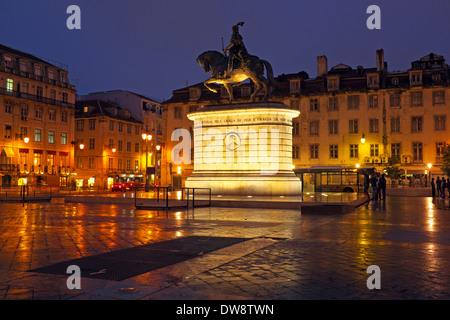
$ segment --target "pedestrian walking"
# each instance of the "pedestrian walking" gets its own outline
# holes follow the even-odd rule
[[[376,174],[373,174],[371,178],[370,179],[370,186],[372,190],[372,199],[370,199],[374,201],[377,200],[377,182]]]
[[[448,196],[450,199],[450,178],[447,178],[447,190],[449,190],[444,192],[448,192]]]
[[[386,196],[386,181],[385,174],[382,174],[380,178],[379,183],[380,194],[381,200],[385,200]]]
[[[436,187],[437,197],[439,198],[441,195],[441,186],[442,182],[439,176],[438,176],[436,180]]]
[[[370,200],[370,196],[369,189],[370,185],[369,184],[369,176],[366,172],[364,175],[364,193],[368,196],[368,200]]]
[[[431,184],[432,197],[435,198],[436,194],[436,188],[434,178],[432,178],[431,181],[430,185]]]
[[[447,187],[446,179],[444,178],[442,178],[441,191],[441,196],[444,200],[445,198],[445,191]]]

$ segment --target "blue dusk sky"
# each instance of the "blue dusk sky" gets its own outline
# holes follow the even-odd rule
[[[312,79],[317,74],[316,57],[322,55],[327,55],[329,68],[342,62],[354,68],[358,65],[376,67],[376,50],[383,48],[389,71],[406,70],[411,67],[411,62],[432,52],[450,58],[450,0],[413,0],[377,1],[355,0],[323,1],[279,0],[220,0],[94,0],[16,0],[0,2],[0,43],[34,55],[68,65],[70,82],[76,85],[78,94],[119,89],[129,90],[161,100],[169,99],[173,90],[204,81],[210,77],[196,62],[197,56],[207,50],[222,50],[222,37],[226,46],[229,42],[232,26],[242,20],[246,24],[239,29],[249,53],[271,62],[275,75],[306,71]],[[81,10],[81,30],[69,30],[65,24],[70,15],[65,12],[70,5],[78,5]],[[381,30],[369,30],[365,24],[370,15],[365,12],[370,5],[378,5],[381,10]]]

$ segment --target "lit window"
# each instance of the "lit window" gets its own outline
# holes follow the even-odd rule
[[[62,145],[66,145],[67,143],[67,133],[61,133],[61,143]]]
[[[13,90],[13,79],[9,79],[8,77],[7,81],[7,85],[6,88],[8,92],[12,92]]]
[[[54,144],[55,142],[55,131],[49,131],[48,140],[48,141],[50,144]]]
[[[42,133],[41,129],[35,129],[35,142],[41,142],[41,131]]]

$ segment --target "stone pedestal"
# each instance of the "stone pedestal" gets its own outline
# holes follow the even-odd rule
[[[194,121],[194,172],[186,181],[185,186],[189,188],[210,188],[213,194],[232,195],[273,196],[301,195],[301,182],[292,169],[292,119],[299,116],[300,112],[278,102],[258,102],[254,103],[245,103],[204,106],[195,112],[188,114],[188,118]]]

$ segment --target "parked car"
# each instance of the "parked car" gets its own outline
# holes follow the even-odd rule
[[[123,185],[126,191],[127,190],[134,190],[132,189],[136,187],[139,185],[133,182],[125,182]]]
[[[112,192],[116,192],[114,191],[120,192],[118,191],[122,192],[126,191],[126,190],[122,183],[114,183],[113,185],[112,183],[111,190]]]

